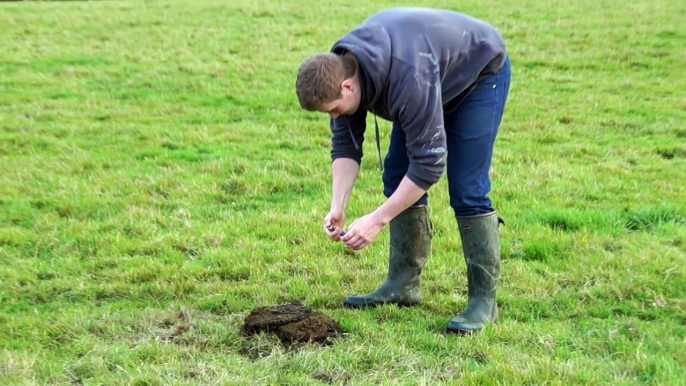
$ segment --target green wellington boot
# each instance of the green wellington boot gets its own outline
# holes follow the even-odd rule
[[[386,303],[391,303],[403,306],[411,306],[420,303],[422,299],[420,284],[420,274],[431,250],[431,240],[433,233],[426,206],[418,206],[407,209],[390,221],[390,253],[388,275],[386,281],[374,291],[365,295],[349,296],[344,299],[344,306],[352,308],[374,307]]]
[[[464,254],[467,266],[468,286],[468,303],[466,309],[460,314],[450,320],[447,327],[447,332],[458,333],[471,333],[481,330],[487,323],[496,321],[498,314],[496,299],[496,291],[499,279],[500,261],[500,242],[498,225],[500,221],[495,212],[489,214],[467,217],[457,217],[458,225],[463,246]]]

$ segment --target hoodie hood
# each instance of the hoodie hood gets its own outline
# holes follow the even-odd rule
[[[362,108],[368,109],[375,105],[381,96],[386,86],[391,65],[391,44],[389,35],[384,27],[376,23],[364,23],[344,36],[332,47],[331,52],[338,54],[342,54],[347,51],[352,53],[357,60],[363,74],[361,87],[362,95],[360,104]]]

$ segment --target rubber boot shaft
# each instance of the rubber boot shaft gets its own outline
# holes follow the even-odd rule
[[[467,217],[457,217],[458,225],[462,242],[465,259],[467,265],[468,287],[468,304],[464,311],[449,321],[447,328],[447,332],[470,333],[483,329],[487,324],[496,320],[498,315],[496,299],[496,291],[498,286],[500,269],[500,253],[499,220],[495,212],[486,215]]]
[[[390,221],[390,246],[388,274],[386,281],[373,292],[367,294],[345,297],[344,305],[351,308],[374,307],[388,302],[402,306],[411,306],[420,303],[422,299],[420,284],[420,277],[422,269],[426,262],[431,250],[431,240],[433,233],[426,206],[418,206],[407,209]]]

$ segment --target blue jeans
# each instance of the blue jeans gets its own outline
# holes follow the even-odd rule
[[[510,84],[511,73],[509,57],[499,71],[495,74],[478,82],[472,90],[453,111],[444,114],[444,124],[447,142],[447,175],[449,188],[450,204],[457,216],[470,216],[494,212],[488,194],[491,188],[489,173],[494,144],[506,103]],[[408,170],[410,162],[407,153],[405,134],[398,123],[394,123],[388,152],[385,159],[383,178],[385,196],[390,197],[395,191]],[[424,194],[414,205],[428,205],[428,194]]]

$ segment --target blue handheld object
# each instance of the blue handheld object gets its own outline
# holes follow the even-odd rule
[[[344,236],[346,233],[347,232],[341,231],[339,235],[340,236]]]

